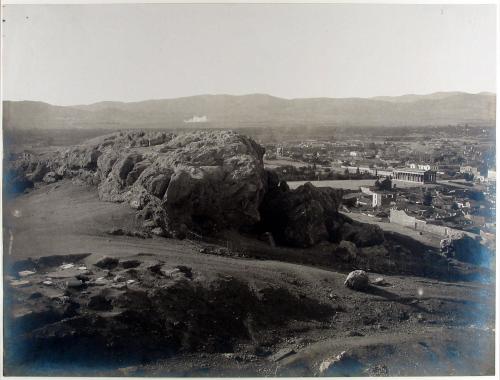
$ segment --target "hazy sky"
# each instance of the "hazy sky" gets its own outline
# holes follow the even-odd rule
[[[162,4],[144,5],[8,5],[4,7],[3,38],[3,97],[12,100],[39,100],[61,105],[89,103],[105,100],[129,101],[220,93],[232,94],[265,93],[286,98],[309,97],[363,97],[444,91],[495,92],[496,9],[494,5],[381,5],[301,4],[213,4],[197,5]]]

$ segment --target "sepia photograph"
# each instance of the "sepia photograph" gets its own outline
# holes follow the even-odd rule
[[[496,181],[497,3],[428,4],[394,3],[130,3],[54,4],[11,0],[1,5],[2,221],[2,374],[6,377],[343,377],[498,376],[496,278]]]

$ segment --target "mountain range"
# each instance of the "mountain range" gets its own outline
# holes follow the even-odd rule
[[[3,101],[3,127],[9,129],[45,129],[70,127],[77,128],[164,128],[194,127],[237,128],[244,127],[319,126],[441,126],[461,124],[480,125],[495,125],[496,95],[492,93],[439,92],[427,95],[407,95],[391,97],[384,96],[369,98],[317,98],[285,99],[263,94],[256,94],[236,96],[232,95],[200,95],[180,98],[125,102],[106,101],[87,105],[65,106],[58,106],[36,101]]]

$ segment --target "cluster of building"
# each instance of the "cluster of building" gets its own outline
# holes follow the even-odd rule
[[[391,223],[396,223],[416,230],[430,232],[445,237],[455,235],[460,232],[483,237],[489,236],[494,238],[496,223],[495,217],[496,207],[494,190],[495,184],[487,186],[468,188],[452,184],[435,184],[430,186],[384,189],[377,188],[376,186],[366,187],[361,186],[359,191],[349,193],[344,196],[346,204],[351,204],[350,212],[361,212],[384,218]]]
[[[369,186],[360,186],[357,191],[349,191],[345,196],[345,204],[350,206],[350,211],[367,213],[416,230],[430,232],[443,236],[450,236],[458,232],[494,237],[495,229],[495,197],[496,181],[494,129],[485,130],[462,127],[451,127],[433,131],[432,135],[426,130],[396,135],[349,136],[339,139],[293,141],[264,144],[266,148],[265,162],[274,160],[293,161],[295,166],[301,165],[308,166],[314,174],[314,180],[323,179],[323,174],[336,172],[352,179],[364,175],[368,178],[390,178],[391,187]]]

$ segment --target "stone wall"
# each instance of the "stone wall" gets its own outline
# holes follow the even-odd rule
[[[476,237],[476,235],[463,231],[444,226],[441,226],[427,223],[426,221],[420,220],[414,217],[407,215],[405,211],[401,210],[391,209],[389,218],[390,222],[404,226],[419,231],[432,233],[444,237],[449,237],[461,235],[467,235],[474,238]]]

